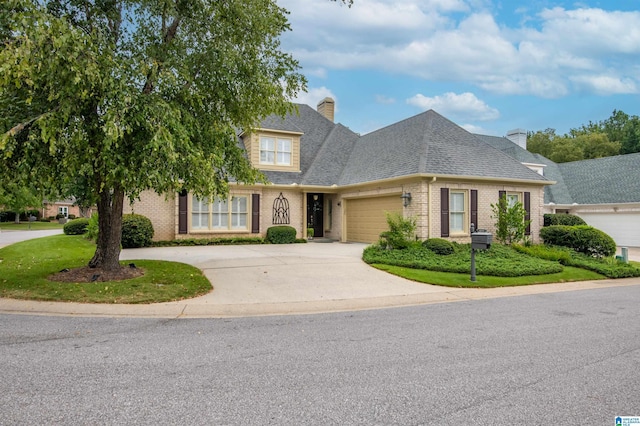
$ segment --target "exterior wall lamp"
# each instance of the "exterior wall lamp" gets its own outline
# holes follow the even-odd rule
[[[403,199],[403,206],[406,207],[410,204],[412,197],[410,192],[403,192],[403,194],[399,197]]]

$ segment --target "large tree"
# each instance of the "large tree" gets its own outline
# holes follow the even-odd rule
[[[284,114],[292,109],[291,99],[306,85],[296,60],[280,50],[279,36],[288,29],[287,12],[271,0],[4,0],[0,11],[2,46],[0,53],[0,105],[2,109],[0,151],[0,183],[19,176],[40,181],[50,191],[62,194],[80,185],[96,198],[99,215],[99,235],[96,251],[88,266],[118,271],[123,200],[127,197],[133,200],[145,189],[167,194],[187,190],[199,196],[227,195],[229,180],[253,184],[261,175],[251,167],[237,143],[237,129],[251,129],[262,118],[273,113]]]

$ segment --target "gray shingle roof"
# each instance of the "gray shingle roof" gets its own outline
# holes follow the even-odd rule
[[[584,204],[619,203],[640,202],[640,153],[558,164],[539,154],[531,153],[506,138],[481,135],[476,135],[484,141],[521,162],[542,164],[546,165],[544,175],[549,179],[558,183],[545,187],[545,204],[551,203],[568,205],[573,203]]]
[[[545,181],[546,179],[524,166],[518,161],[485,143],[480,139],[433,111],[433,109],[358,138],[338,184],[343,185],[359,183],[420,173],[427,174],[478,177],[496,177],[500,178]]]
[[[524,166],[517,160],[486,143],[480,138],[468,132],[432,110],[423,113],[361,137],[344,126],[332,122],[307,105],[300,104],[297,112],[282,118],[272,116],[263,121],[259,127],[266,129],[301,132],[301,172],[264,171],[265,176],[273,183],[286,185],[295,183],[300,184],[325,186],[354,184],[414,174],[448,175],[529,180],[542,182],[546,179]]]
[[[568,187],[573,202],[580,204],[620,203],[640,202],[640,153],[631,154],[558,164],[560,170]]]

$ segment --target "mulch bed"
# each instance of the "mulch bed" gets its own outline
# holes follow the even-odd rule
[[[128,267],[122,267],[118,270],[112,271],[106,271],[101,268],[91,268],[85,265],[85,267],[63,270],[48,277],[49,281],[76,283],[104,282],[107,281],[120,281],[135,278],[144,275],[144,271],[140,268]]]

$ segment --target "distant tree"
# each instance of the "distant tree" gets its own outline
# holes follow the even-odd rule
[[[640,152],[640,118],[634,116],[627,124],[624,129],[621,142],[620,154],[626,154]]]
[[[537,153],[549,158],[553,150],[553,140],[556,138],[555,129],[547,128],[545,131],[529,132],[527,138],[527,150],[533,153]]]
[[[6,210],[11,211],[16,213],[15,222],[20,223],[20,214],[25,212],[31,208],[39,208],[42,204],[42,199],[38,196],[36,191],[28,186],[13,182],[5,182],[0,188],[0,206]]]
[[[575,138],[564,136],[554,138],[554,141],[552,145],[552,151],[548,158],[556,163],[560,163],[583,160],[585,158],[583,148]]]
[[[594,133],[585,134],[575,137],[575,144],[581,148],[583,153],[583,159],[592,159],[618,155],[620,151],[620,142],[610,142],[606,133],[598,133],[594,132]]]

